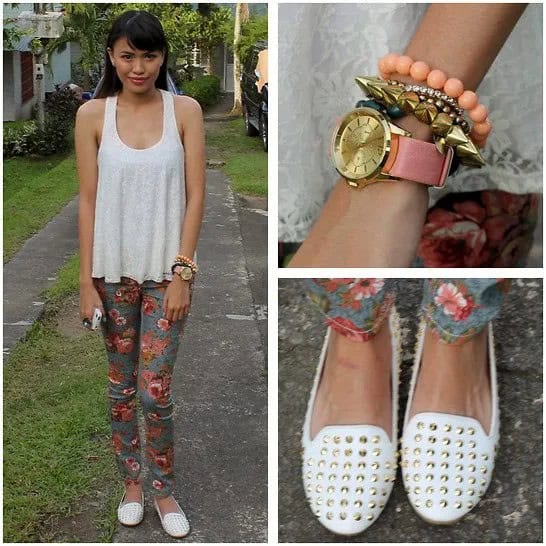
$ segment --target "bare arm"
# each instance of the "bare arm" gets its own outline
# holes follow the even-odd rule
[[[92,273],[92,256],[94,232],[95,210],[95,205],[98,177],[97,154],[98,149],[95,131],[95,123],[99,110],[97,101],[91,101],[80,107],[76,115],[75,134],[75,145],[79,186],[79,218],[78,223],[80,250],[80,318],[91,318],[94,309],[99,308],[104,316],[104,308],[100,297],[93,284]]]
[[[93,238],[98,171],[97,162],[97,153],[98,149],[93,121],[97,111],[96,104],[89,102],[79,108],[76,115],[75,132],[75,147],[77,163],[77,169],[79,184],[79,233],[80,255],[80,285],[92,285],[92,258]]]
[[[192,259],[196,249],[204,211],[205,181],[205,150],[203,116],[200,105],[193,99],[186,97],[176,97],[176,107],[181,114],[183,122],[183,143],[184,147],[185,171],[186,207],[181,231],[180,254]],[[173,275],[173,281],[169,285],[165,295],[163,308],[165,317],[169,320],[175,321],[180,319],[189,312],[190,304],[190,284],[182,279],[177,275]]]
[[[183,111],[184,127],[183,142],[184,146],[186,197],[186,207],[181,234],[180,254],[192,258],[195,252],[200,232],[204,209],[205,185],[205,147],[203,117],[200,105],[192,99],[184,98]]]
[[[415,256],[427,210],[428,194],[425,185],[404,181],[374,184],[362,190],[352,190],[340,178],[308,237],[290,263],[290,267],[404,267],[410,265]],[[437,3],[429,7],[404,53],[415,59],[427,62],[431,67],[443,70],[448,76],[462,79],[466,89],[475,89],[481,81],[525,8],[525,4],[448,4]],[[430,140],[430,129],[409,115],[395,123],[411,131],[414,137],[424,140]],[[396,75],[396,79],[412,83],[412,78]]]

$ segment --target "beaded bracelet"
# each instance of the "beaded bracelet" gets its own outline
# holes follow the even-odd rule
[[[443,89],[445,94],[457,100],[459,106],[468,112],[470,118],[474,123],[470,133],[471,138],[482,148],[493,127],[488,117],[488,110],[483,104],[479,104],[477,95],[474,91],[465,90],[462,81],[456,78],[448,78],[442,70],[436,69],[431,70],[428,64],[422,61],[414,61],[409,56],[390,53],[379,60],[379,70],[383,79],[390,79],[390,74],[397,73],[403,75],[409,75],[417,81],[425,81],[430,88],[437,90]]]
[[[187,257],[183,255],[177,255],[175,258],[174,262],[173,267],[177,265],[184,265],[190,267],[194,273],[198,272],[199,269],[197,265],[194,261]]]
[[[464,110],[459,107],[454,99],[438,90],[419,85],[402,83],[396,80],[387,80],[388,85],[395,85],[402,88],[408,93],[415,92],[420,103],[424,103],[423,107],[419,109],[415,108],[413,112],[419,120],[426,123],[430,123],[426,105],[434,105],[434,108],[449,115],[453,119],[453,123],[460,126],[467,135],[470,131],[470,127],[467,121],[463,117]]]

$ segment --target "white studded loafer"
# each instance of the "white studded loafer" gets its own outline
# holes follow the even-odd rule
[[[485,493],[491,481],[499,433],[499,418],[497,384],[492,325],[488,324],[488,357],[492,403],[492,412],[489,434],[484,431],[479,421],[473,418],[445,413],[431,412],[419,413],[408,419],[422,356],[425,332],[425,320],[421,318],[418,335],[414,365],[405,417],[402,439],[402,472],[404,484],[411,505],[421,518],[432,524],[452,524],[460,519],[473,508]]]
[[[399,318],[393,306],[389,318],[392,352],[392,433],[390,438],[382,427],[368,425],[338,425],[326,426],[312,439],[310,433],[314,403],[327,353],[330,328],[327,332],[311,392],[302,433],[303,462],[302,467],[304,489],[311,509],[322,525],[332,532],[343,535],[352,535],[362,532],[374,522],[382,511],[391,493],[396,472],[397,422],[400,345]]]
[[[189,534],[190,530],[189,523],[183,511],[176,501],[179,511],[180,512],[174,512],[166,513],[163,517],[154,497],[154,506],[160,519],[165,532],[174,538],[182,538]]]
[[[142,492],[141,495],[141,502],[128,502],[124,504],[125,496],[125,492],[118,506],[117,513],[118,519],[120,523],[126,526],[136,526],[142,522],[144,515],[144,497]]]

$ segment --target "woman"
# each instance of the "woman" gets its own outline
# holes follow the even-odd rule
[[[90,319],[97,308],[103,313],[103,330],[109,362],[109,397],[112,440],[120,472],[125,481],[125,492],[118,508],[118,520],[125,525],[137,525],[143,518],[140,445],[136,409],[137,390],[143,407],[146,435],[146,454],[153,480],[154,504],[166,532],[173,537],[182,537],[190,531],[187,519],[174,497],[172,400],[170,386],[179,341],[190,306],[192,286],[197,267],[193,261],[203,215],[205,172],[203,119],[199,103],[188,97],[174,96],[167,91],[168,45],[159,19],[144,11],[127,11],[115,21],[107,39],[104,79],[95,99],[82,106],[77,112],[75,138],[80,194],[79,210],[80,266],[80,317]]]

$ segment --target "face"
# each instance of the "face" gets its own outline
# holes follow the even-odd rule
[[[108,48],[108,53],[111,61],[124,88],[130,90],[135,93],[144,93],[155,87],[155,82],[158,76],[165,57],[161,51],[146,51],[135,49],[130,45],[125,37],[121,37],[115,42],[112,48]]]

